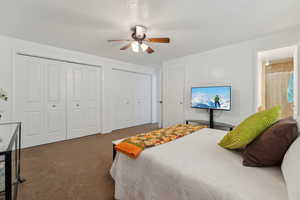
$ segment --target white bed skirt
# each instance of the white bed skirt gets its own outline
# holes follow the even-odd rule
[[[118,153],[113,164],[110,172],[115,182],[115,198],[119,200],[270,200],[288,200],[286,188],[280,168],[275,167],[271,168],[251,168],[242,166],[242,157],[238,152],[226,150],[217,145],[218,141],[223,137],[226,132],[212,129],[203,129],[192,134],[168,143],[147,149],[135,160],[130,158],[125,155]]]

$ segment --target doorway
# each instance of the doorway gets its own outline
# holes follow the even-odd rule
[[[281,118],[291,117],[295,116],[295,97],[294,93],[295,89],[295,68],[294,55],[295,47],[287,47],[283,48],[260,52],[258,54],[260,65],[260,91],[260,102],[258,110],[262,110],[269,109],[275,106],[280,105],[282,110]]]
[[[185,81],[185,67],[182,63],[178,63],[164,69],[164,86],[163,91],[164,89],[163,104],[163,127],[168,127],[176,124],[180,124],[184,123],[184,95],[185,89],[184,91]]]

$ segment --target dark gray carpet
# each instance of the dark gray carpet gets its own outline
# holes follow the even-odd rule
[[[99,134],[66,141],[43,145],[23,150],[22,159],[22,175],[27,181],[20,185],[18,200],[112,200],[114,192],[114,184],[112,179],[108,173],[112,163],[112,146],[111,141],[159,128],[156,123],[146,125],[117,130],[112,133],[104,135]]]

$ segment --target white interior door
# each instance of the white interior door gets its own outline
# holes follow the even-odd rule
[[[164,85],[163,108],[164,111],[163,116],[163,126],[166,127],[180,123],[184,123],[184,94],[185,70],[184,66],[180,65],[176,65],[174,66],[165,68],[164,73]]]
[[[66,134],[65,123],[65,104],[64,73],[63,68],[58,64],[48,60],[19,55],[16,56],[15,75],[15,120],[23,122],[23,134],[22,143],[23,147],[27,147],[37,145],[53,142],[65,139]]]

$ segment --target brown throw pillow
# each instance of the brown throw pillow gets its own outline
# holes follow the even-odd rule
[[[284,156],[289,147],[296,138],[297,138],[298,134],[297,126],[297,122],[291,118],[286,118],[281,120],[280,120],[267,129],[267,130],[246,147],[243,153],[243,165],[253,167],[262,167],[278,165],[282,162]]]

